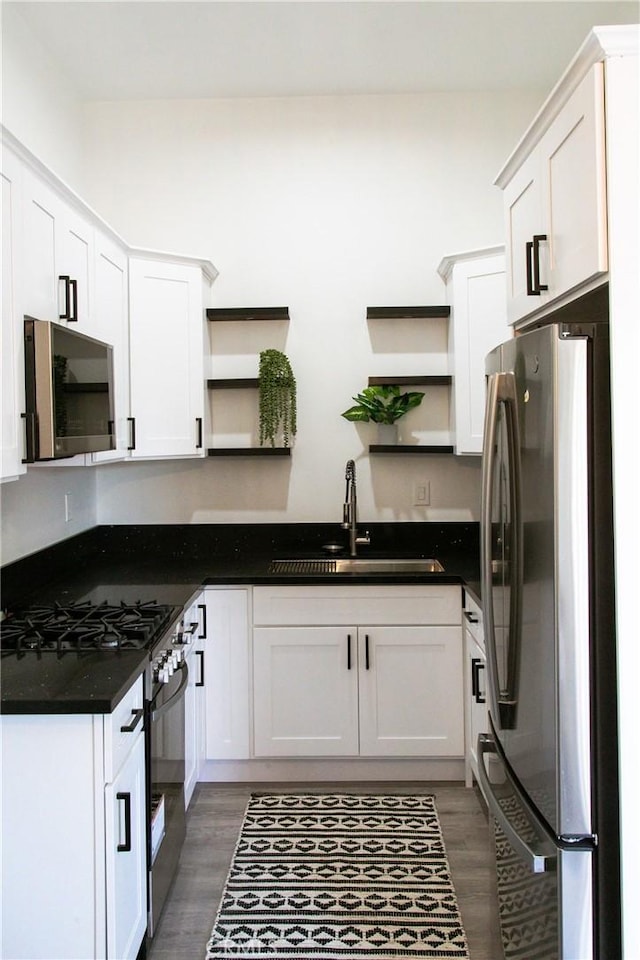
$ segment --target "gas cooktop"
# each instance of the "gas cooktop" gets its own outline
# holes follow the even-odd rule
[[[0,643],[2,654],[21,654],[29,651],[63,653],[70,651],[110,651],[126,649],[151,649],[180,609],[153,601],[114,604],[83,601],[69,604],[55,603],[31,606],[9,618],[2,624]]]

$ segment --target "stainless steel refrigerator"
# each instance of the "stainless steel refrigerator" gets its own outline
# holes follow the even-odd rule
[[[481,529],[482,595],[486,640],[490,730],[478,740],[479,780],[495,825],[497,886],[504,957],[531,960],[611,960],[620,956],[618,792],[609,365],[607,310],[599,294],[595,320],[581,321],[581,304],[572,309],[569,322],[557,321],[514,338],[488,355]],[[592,297],[582,307],[585,317],[594,312]]]

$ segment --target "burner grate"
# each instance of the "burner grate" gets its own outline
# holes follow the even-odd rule
[[[104,651],[130,649],[142,649],[150,647],[169,619],[174,608],[152,601],[119,604],[80,602],[69,604],[57,603],[32,606],[3,623],[1,642],[3,652],[24,653],[28,651],[61,653],[69,651]]]

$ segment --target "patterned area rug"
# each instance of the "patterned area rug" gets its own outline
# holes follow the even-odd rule
[[[207,960],[237,957],[270,960],[274,958],[352,958],[362,960],[385,960],[389,958],[469,958],[433,796],[319,795],[253,795],[249,802],[214,928],[207,949]]]

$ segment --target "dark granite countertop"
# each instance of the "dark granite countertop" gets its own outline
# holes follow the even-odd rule
[[[3,655],[0,666],[2,689],[1,714],[98,714],[111,713],[144,669],[149,657],[145,650],[126,650],[126,651],[102,653],[90,652],[83,653],[67,652],[60,656],[50,653],[39,655],[31,650],[21,655]]]
[[[182,525],[101,526],[9,565],[2,569],[2,609],[10,614],[33,603],[68,602],[84,599],[116,603],[154,600],[160,603],[186,607],[204,585],[335,583],[336,574],[295,576],[269,574],[271,559],[328,557],[322,546],[328,543],[345,543],[345,532],[336,524],[244,524]],[[141,671],[147,654],[123,652],[51,659],[3,654],[0,679],[3,713],[53,712],[109,712]],[[368,525],[372,546],[359,548],[361,557],[421,557],[438,559],[446,570],[442,574],[340,574],[340,583],[452,583],[478,585],[479,535],[477,523],[401,523]]]

